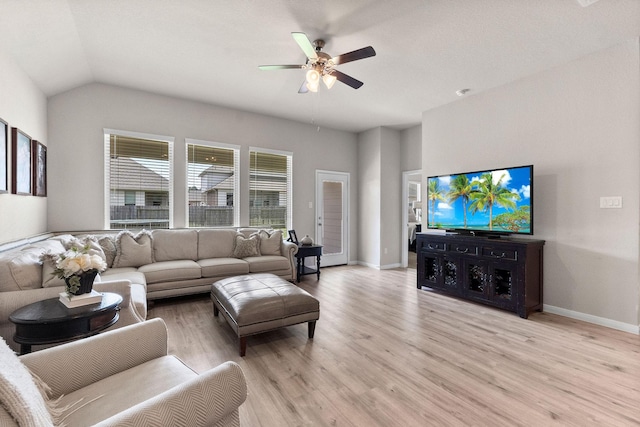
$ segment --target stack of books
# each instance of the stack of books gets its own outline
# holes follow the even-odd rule
[[[73,308],[93,304],[100,303],[102,299],[102,294],[94,290],[89,293],[83,294],[70,296],[65,292],[59,293],[59,300],[68,308]]]

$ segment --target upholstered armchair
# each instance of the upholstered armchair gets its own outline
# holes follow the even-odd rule
[[[18,357],[0,340],[0,425],[52,425],[63,424],[68,427],[93,425],[102,426],[239,426],[239,406],[245,401],[247,392],[245,378],[239,366],[233,362],[227,362],[198,375],[177,358],[168,354],[166,324],[160,319],[153,319],[87,338]],[[48,399],[42,399],[38,390],[49,389]],[[24,371],[30,378],[19,377],[21,366],[29,369]]]

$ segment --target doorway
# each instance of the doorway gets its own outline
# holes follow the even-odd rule
[[[348,264],[348,242],[349,230],[348,217],[349,195],[349,173],[325,171],[316,171],[316,235],[317,244],[323,245],[323,253],[321,259],[321,267]]]
[[[416,268],[416,259],[415,252],[409,251],[416,237],[416,232],[421,229],[421,219],[422,215],[421,198],[422,200],[421,190],[422,170],[414,170],[403,172],[402,177],[403,186],[402,193],[402,219],[403,223],[402,232],[402,267],[409,268]]]

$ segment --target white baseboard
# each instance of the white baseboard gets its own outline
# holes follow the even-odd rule
[[[382,266],[380,266],[380,270],[392,269],[399,268],[401,267],[401,263],[393,263],[395,264],[390,264]]]
[[[545,304],[543,306],[543,311],[591,323],[634,334],[640,335],[640,325],[635,325],[617,321],[605,318],[587,314],[562,308]]]
[[[360,265],[364,266],[369,268],[380,269],[380,266],[364,262],[365,261],[357,261],[357,264]]]

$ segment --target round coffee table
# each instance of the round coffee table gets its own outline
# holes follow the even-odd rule
[[[38,345],[56,343],[87,337],[96,334],[117,322],[118,318],[119,305],[122,301],[122,297],[118,294],[105,292],[100,303],[93,304],[72,308],[68,308],[57,298],[42,300],[17,309],[9,317],[10,321],[16,325],[16,331],[13,340],[21,345],[20,354],[30,353],[32,345]]]

